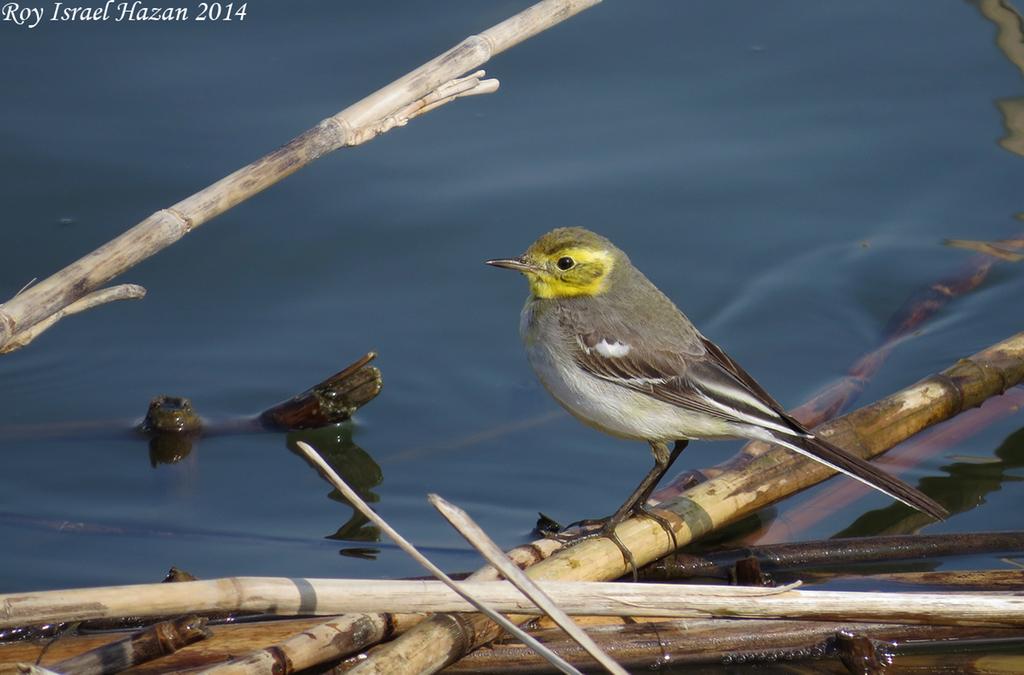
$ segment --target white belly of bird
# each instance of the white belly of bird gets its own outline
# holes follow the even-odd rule
[[[618,384],[595,377],[582,370],[567,356],[555,353],[551,348],[536,344],[527,345],[528,359],[539,379],[552,396],[572,414],[583,422],[606,433],[629,439],[666,441],[707,438],[731,438],[740,436],[732,425],[702,413],[689,411]]]

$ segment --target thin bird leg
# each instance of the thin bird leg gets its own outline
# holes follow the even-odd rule
[[[608,538],[618,547],[632,573],[634,580],[638,580],[637,567],[630,551],[621,541],[615,532],[616,526],[632,515],[644,516],[655,520],[666,532],[673,544],[673,549],[678,548],[677,539],[670,523],[663,517],[646,509],[646,502],[661,479],[688,444],[688,440],[678,440],[670,452],[664,442],[650,442],[655,464],[626,501],[611,517],[578,521],[565,528],[601,526],[599,530],[589,532],[568,534],[564,532],[545,536],[561,542],[566,546],[571,546],[586,540],[598,537]]]
[[[669,455],[666,445],[651,443],[652,450],[655,460],[655,466],[645,477],[623,505],[612,516],[596,519],[587,519],[576,521],[567,525],[564,529],[580,527],[604,527],[612,523],[616,526],[630,515],[644,515],[668,525],[664,518],[648,510],[646,506],[647,501],[662,478],[688,444],[688,440],[677,440]],[[663,459],[664,465],[660,464]]]
[[[661,475],[656,481],[650,485],[634,506],[632,512],[637,515],[642,515],[658,522],[669,537],[672,543],[673,552],[679,548],[674,530],[670,522],[659,514],[651,510],[648,504],[649,498],[659,482],[688,444],[688,440],[676,440]]]
[[[612,540],[619,548],[630,567],[635,580],[637,576],[637,569],[631,555],[618,538],[615,532],[616,526],[632,515],[649,517],[660,525],[670,539],[674,550],[679,546],[672,526],[664,517],[649,510],[646,503],[658,483],[688,444],[686,440],[676,441],[670,454],[666,443],[658,441],[649,441],[655,464],[626,501],[606,522],[601,531],[602,535]]]
[[[638,581],[638,569],[634,558],[631,552],[622,542],[616,533],[616,529],[618,525],[632,515],[640,513],[644,515],[652,515],[642,510],[643,505],[649,495],[668,469],[670,456],[667,445],[662,442],[651,441],[650,444],[655,463],[630,496],[608,520],[601,529],[600,534],[613,542],[619,549],[632,574],[634,582]],[[654,518],[669,534],[671,539],[675,544],[675,537],[668,523],[661,516]]]

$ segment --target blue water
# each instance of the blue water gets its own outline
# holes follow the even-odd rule
[[[958,269],[971,254],[942,245],[945,238],[992,240],[1024,231],[1024,159],[998,146],[1007,132],[995,101],[1024,96],[1020,72],[994,44],[994,26],[969,3],[918,0],[898,3],[607,2],[495,58],[485,68],[502,82],[499,93],[457,101],[359,148],[337,152],[215,220],[121,277],[149,289],[145,301],[111,305],[65,320],[29,347],[0,360],[0,591],[154,581],[172,564],[205,578],[233,575],[395,577],[420,571],[389,544],[327,540],[352,514],[277,433],[203,438],[179,464],[151,466],[147,441],[125,431],[157,393],[187,396],[212,421],[254,413],[319,381],[371,349],[379,352],[385,390],[357,415],[352,438],[383,472],[374,492],[378,511],[448,570],[475,569],[479,560],[424,501],[434,491],[467,509],[506,548],[528,540],[538,509],[564,521],[613,511],[650,465],[646,446],[605,437],[563,415],[529,373],[516,331],[525,282],[480,261],[515,254],[555,225],[584,225],[611,237],[703,329],[788,406],[802,402],[875,344],[888,320],[909,295]],[[249,3],[245,21],[219,24],[45,23],[32,30],[0,22],[0,297],[9,297],[34,277],[44,277],[139,221],[265,153],[471,34],[527,6],[529,2],[306,2]],[[952,303],[896,350],[860,400],[868,403],[1021,330],[1024,267],[1002,262],[977,291]],[[982,504],[927,532],[1019,528],[1020,483],[1007,481]],[[986,426],[955,447],[955,455],[988,458],[1024,421],[1018,413]],[[802,534],[829,537],[890,500],[871,493]],[[737,449],[736,443],[694,443],[678,462],[681,469],[713,465]],[[904,474],[911,482],[941,474],[952,460],[937,456]],[[374,560],[338,555],[352,546],[377,548]]]

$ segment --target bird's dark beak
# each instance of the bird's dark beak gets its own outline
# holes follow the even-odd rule
[[[530,271],[536,271],[536,267],[526,261],[521,257],[516,258],[500,259],[487,260],[485,263],[492,266],[523,272]]]

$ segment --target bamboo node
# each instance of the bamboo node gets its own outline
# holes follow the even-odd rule
[[[495,45],[493,40],[487,34],[474,34],[466,38],[463,42],[463,44],[469,47],[478,47],[481,45],[486,54],[483,61],[489,60],[495,51]]]
[[[0,346],[6,345],[10,338],[15,334],[17,326],[15,319],[4,309],[4,305],[0,303]]]
[[[350,142],[354,134],[351,124],[343,116],[331,116],[321,121],[316,127],[330,140],[328,144],[330,148],[334,149],[356,144]]]
[[[931,379],[937,383],[950,393],[953,400],[951,404],[954,414],[965,410],[966,402],[965,392],[956,378],[945,372],[934,374]],[[956,364],[959,366],[972,366],[984,374],[983,370],[971,361],[967,359],[963,359]]]
[[[188,217],[173,207],[166,207],[156,212],[154,215],[158,217],[165,215],[169,216],[180,224],[187,235],[193,228],[193,223],[192,219]]]
[[[287,654],[276,644],[266,648],[266,652],[271,658],[275,664],[272,668],[272,672],[279,673],[293,673],[295,670]]]

